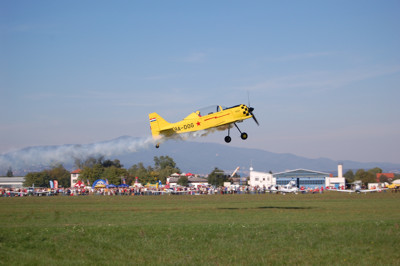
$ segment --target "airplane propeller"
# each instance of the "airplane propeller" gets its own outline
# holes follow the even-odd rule
[[[253,107],[249,107],[249,114],[251,114],[253,119],[254,119],[255,123],[259,126],[259,122],[258,121],[253,113],[254,109]]]
[[[259,122],[258,121],[253,113],[254,109],[253,107],[250,107],[250,97],[249,92],[247,89],[248,104],[248,109],[250,116],[251,114],[256,124],[259,126]]]

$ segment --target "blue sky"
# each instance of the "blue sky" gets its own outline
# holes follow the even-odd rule
[[[195,109],[215,104],[227,106],[246,103],[248,90],[260,127],[248,119],[239,126],[249,134],[249,140],[243,141],[232,131],[232,141],[229,145],[262,149],[280,153],[291,153],[312,158],[324,157],[340,160],[400,162],[400,52],[400,1],[54,1],[0,1],[0,3],[0,153],[28,146],[74,143],[81,144],[107,140],[123,135],[145,137],[150,135],[148,113],[157,112],[170,122],[180,120]],[[196,141],[224,143],[225,132],[219,132]]]

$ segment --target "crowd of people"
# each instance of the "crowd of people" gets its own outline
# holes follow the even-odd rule
[[[234,186],[222,187],[204,186],[182,187],[178,186],[169,188],[164,186],[152,186],[148,187],[144,186],[130,186],[132,187],[116,188],[109,188],[105,187],[99,188],[86,187],[66,188],[50,189],[52,188],[0,188],[0,197],[13,197],[36,196],[56,196],[60,195],[65,196],[85,196],[89,195],[108,196],[116,196],[120,195],[131,196],[158,195],[163,195],[167,194],[172,195],[205,195],[228,194],[255,194],[276,193],[278,192],[264,186]],[[302,189],[300,193],[323,193],[324,189],[322,188],[317,188],[313,189]]]

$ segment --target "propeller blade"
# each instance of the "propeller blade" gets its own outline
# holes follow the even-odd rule
[[[259,122],[257,120],[255,116],[251,111],[250,113],[252,116],[257,125],[259,126]]]

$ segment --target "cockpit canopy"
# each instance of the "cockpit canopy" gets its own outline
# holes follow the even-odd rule
[[[226,107],[217,105],[212,105],[214,106],[210,106],[203,108],[202,108],[195,112],[200,116],[203,116],[215,113],[223,110],[227,108]]]

